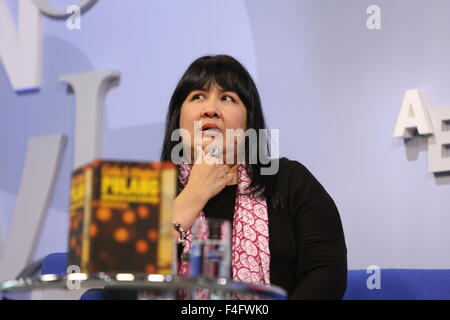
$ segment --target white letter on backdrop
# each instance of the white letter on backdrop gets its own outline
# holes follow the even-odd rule
[[[67,83],[71,86],[75,94],[76,100],[76,108],[74,152],[74,168],[77,168],[101,156],[101,151],[104,110],[104,100],[107,93],[111,88],[117,85],[120,78],[120,72],[112,70],[107,70],[103,71],[98,71],[82,73],[68,74],[60,77],[60,81]]]
[[[18,30],[16,30],[15,24],[8,8],[6,1],[0,1],[0,56],[11,84],[15,91],[22,91],[40,88],[41,74],[41,55],[42,49],[41,20],[41,16],[39,11],[32,1],[26,0],[19,0],[18,26]]]
[[[394,137],[411,138],[415,129],[417,129],[418,133],[422,135],[433,134],[433,129],[429,114],[431,107],[425,93],[418,90],[409,90],[405,92],[403,101],[397,121],[394,133]]]

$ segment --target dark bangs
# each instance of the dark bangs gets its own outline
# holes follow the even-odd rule
[[[211,57],[202,57],[193,62],[185,73],[179,83],[175,92],[179,97],[175,97],[182,104],[191,91],[198,90],[208,89],[212,84],[216,84],[226,91],[232,91],[238,94],[240,98],[247,108],[253,104],[251,94],[255,86],[249,74],[238,61],[230,57],[222,55]]]

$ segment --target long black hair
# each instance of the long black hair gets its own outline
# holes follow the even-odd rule
[[[231,56],[225,55],[215,55],[213,56],[204,56],[197,59],[191,64],[181,78],[176,87],[170,101],[166,121],[165,134],[162,149],[161,160],[171,160],[171,155],[172,149],[181,141],[171,141],[171,136],[173,131],[179,128],[181,107],[184,101],[190,92],[208,87],[212,84],[216,84],[226,91],[232,91],[236,93],[245,105],[247,113],[247,129],[256,129],[258,142],[249,146],[246,140],[245,147],[245,152],[246,160],[250,158],[250,152],[257,152],[256,163],[249,163],[246,161],[248,173],[251,179],[251,185],[254,189],[256,195],[267,194],[270,188],[271,182],[270,176],[261,175],[261,168],[267,166],[267,161],[270,155],[269,145],[267,139],[267,130],[260,130],[266,128],[260,97],[256,86],[252,78],[249,73],[241,63]]]

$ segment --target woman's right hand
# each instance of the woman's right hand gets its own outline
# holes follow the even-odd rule
[[[211,155],[212,147],[205,151],[200,146],[196,146],[196,160],[193,164],[188,182],[185,189],[195,194],[206,202],[220,192],[233,178],[228,165],[223,164],[219,164],[217,159]],[[200,155],[201,159],[198,158]]]
[[[192,167],[187,185],[177,197],[174,202],[174,219],[180,222],[186,232],[191,227],[198,215],[203,209],[207,202],[221,191],[228,183],[232,181],[233,177],[228,166],[224,164],[219,164],[216,158],[212,157],[208,150],[205,152],[200,146],[196,146],[196,160]],[[198,156],[202,156],[199,160]]]

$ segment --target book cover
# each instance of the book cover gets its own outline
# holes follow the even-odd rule
[[[97,160],[74,171],[71,184],[69,245],[69,265],[78,265],[83,273],[142,273],[171,274],[173,261],[172,204],[176,194],[176,184],[177,174],[175,165],[170,162],[136,162]]]

